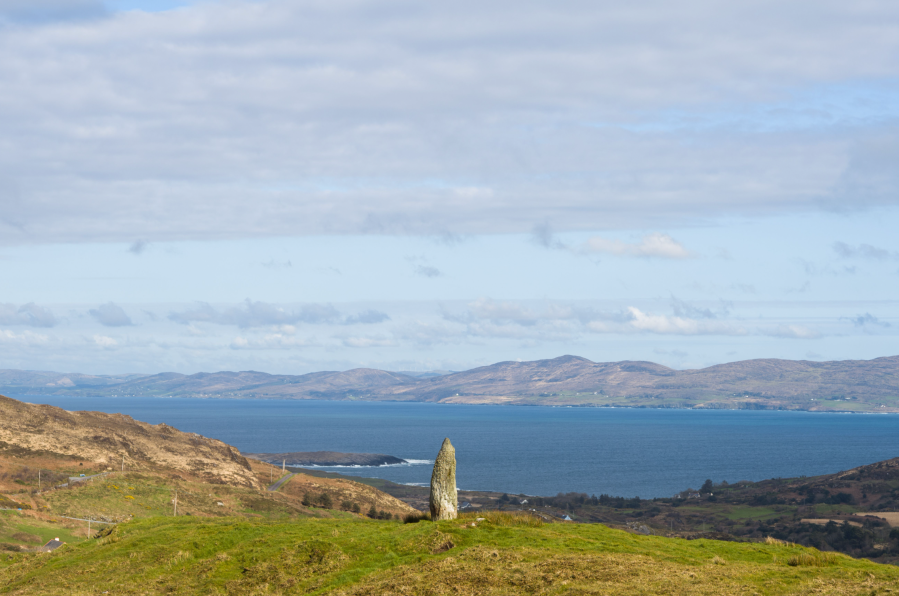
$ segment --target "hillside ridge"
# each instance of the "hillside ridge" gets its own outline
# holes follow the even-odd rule
[[[818,362],[767,358],[724,363],[700,369],[677,370],[649,361],[593,362],[580,356],[566,355],[555,358],[524,362],[506,361],[458,372],[437,375],[417,376],[368,368],[310,373],[302,375],[278,375],[254,371],[183,374],[173,373],[108,377],[25,371],[0,371],[0,391],[12,394],[138,397],[185,397],[419,401],[453,403],[751,409],[783,409],[821,411],[854,411],[899,412],[899,355],[873,359]]]
[[[261,489],[262,485],[253,473],[250,463],[237,449],[221,441],[196,434],[183,432],[165,424],[154,425],[138,421],[127,415],[98,412],[71,412],[54,406],[29,404],[0,395],[0,452],[17,457],[38,454],[72,458],[101,465],[113,470],[123,469],[138,470],[161,468],[184,472],[210,482]]]

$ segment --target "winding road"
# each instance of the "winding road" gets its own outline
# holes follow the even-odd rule
[[[285,483],[296,474],[295,473],[291,473],[283,477],[267,488],[267,490],[272,492],[276,491]]]

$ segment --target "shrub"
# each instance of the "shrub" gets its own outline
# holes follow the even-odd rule
[[[359,504],[354,502],[351,508],[352,512],[359,514],[361,513],[361,508]]]
[[[804,553],[788,557],[787,564],[791,566],[806,566],[821,567],[836,564],[839,558],[836,553],[828,552],[815,552],[811,553]]]
[[[312,499],[309,493],[307,492],[303,494],[302,505],[308,507],[309,507],[313,505]]]
[[[843,504],[852,504],[853,498],[851,494],[843,492],[839,492],[826,498],[825,501],[828,504],[832,504],[836,505]]]
[[[345,510],[346,511],[351,511],[353,507],[353,503],[351,501],[347,500],[343,500],[341,503],[341,509]]]
[[[375,506],[373,505],[372,505],[369,510],[367,514],[368,518],[376,519],[378,514],[378,512]]]
[[[430,512],[416,512],[407,514],[403,519],[404,523],[417,523],[424,520],[430,521]]]
[[[327,493],[323,493],[317,497],[317,501],[323,508],[327,508],[329,509],[333,507],[333,501],[331,496]]]

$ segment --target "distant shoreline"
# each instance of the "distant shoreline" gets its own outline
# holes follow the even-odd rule
[[[512,402],[500,403],[483,403],[437,402],[413,400],[390,400],[386,399],[368,400],[359,399],[345,400],[264,397],[260,398],[235,397],[187,396],[183,395],[173,396],[126,396],[51,394],[10,394],[1,394],[22,401],[38,398],[108,399],[113,400],[168,399],[201,400],[208,401],[285,402],[334,403],[356,404],[360,403],[371,404],[417,404],[441,406],[476,406],[553,408],[557,409],[578,408],[649,410],[671,410],[700,412],[723,411],[790,412],[820,414],[898,415],[899,411],[854,410],[817,410],[776,407],[703,407],[587,404],[553,404]]]

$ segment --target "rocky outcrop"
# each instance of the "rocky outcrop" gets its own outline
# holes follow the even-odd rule
[[[114,469],[124,468],[130,471],[152,470],[162,468],[170,471],[187,472],[208,482],[262,488],[249,463],[237,449],[220,441],[192,433],[182,432],[164,424],[153,425],[138,421],[126,415],[95,412],[72,412],[48,405],[35,405],[0,396],[0,452],[16,456],[40,454],[93,462]]]
[[[456,468],[455,451],[449,439],[445,438],[436,460],[432,474],[430,489],[430,505],[431,519],[435,521],[456,519],[458,510],[458,501],[456,483]]]

